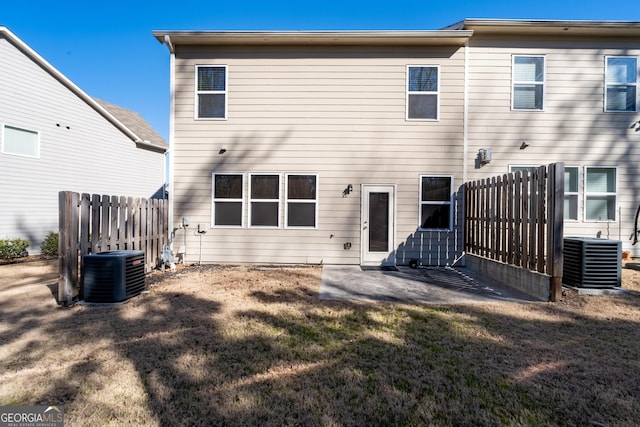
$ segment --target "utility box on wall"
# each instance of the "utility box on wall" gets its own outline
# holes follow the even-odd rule
[[[570,286],[589,288],[612,288],[621,286],[621,241],[615,240],[579,237],[566,237],[564,241],[563,283]]]
[[[120,302],[140,294],[145,288],[145,259],[143,251],[126,251],[111,251],[94,254],[88,254],[83,257],[83,294],[85,302],[104,303]]]

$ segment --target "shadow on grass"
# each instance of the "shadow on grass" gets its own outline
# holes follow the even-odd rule
[[[191,274],[182,274],[177,280],[158,283],[149,295],[119,307],[54,310],[49,307],[30,310],[14,308],[12,314],[2,305],[2,368],[17,375],[56,360],[68,362],[48,385],[23,395],[1,397],[17,404],[62,404],[74,424],[126,423],[172,425],[589,425],[596,421],[609,425],[630,425],[640,418],[640,369],[639,296],[607,298],[609,306],[617,309],[604,318],[592,306],[598,300],[575,297],[575,304],[489,304],[434,306],[326,302],[317,300],[318,275],[302,268],[294,277],[289,269],[269,271],[243,271],[246,281],[229,283],[222,270],[200,272],[205,285],[196,285]],[[50,360],[49,351],[67,349]],[[269,283],[258,290],[253,289],[258,280]],[[131,380],[130,391],[120,384]]]

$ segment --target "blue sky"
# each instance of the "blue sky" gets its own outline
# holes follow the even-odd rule
[[[336,0],[258,1],[229,0],[225,1],[189,0],[166,2],[160,1],[113,0],[109,2],[50,0],[5,0],[0,11],[0,24],[8,28],[55,67],[90,95],[138,112],[168,141],[169,103],[169,54],[167,49],[152,37],[151,30],[335,30],[390,29],[405,30],[438,29],[466,18],[560,19],[615,20],[640,21],[640,11],[637,0],[612,1],[602,0],[540,0],[533,2],[506,0],[480,2],[471,0],[390,2],[377,0],[361,1]]]

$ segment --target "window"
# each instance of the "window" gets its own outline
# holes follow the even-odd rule
[[[513,56],[512,75],[512,110],[543,110],[544,104],[544,94],[545,56]]]
[[[616,213],[617,197],[616,168],[610,167],[585,167],[585,220],[590,221],[616,221]]]
[[[578,220],[578,207],[579,185],[579,168],[577,167],[569,166],[565,168],[564,179],[565,183],[564,196],[564,220]],[[538,165],[513,165],[509,167],[510,174],[518,171],[522,171],[526,169],[531,169],[539,167]]]
[[[2,153],[31,157],[39,157],[39,132],[6,125],[3,126],[2,143]]]
[[[449,176],[421,176],[420,203],[420,229],[441,229],[450,230],[452,221],[452,194],[453,178]]]
[[[605,111],[612,112],[633,112],[637,111],[637,92],[638,66],[636,57],[606,57],[605,76]]]
[[[227,66],[196,66],[196,119],[226,119],[227,86],[226,83]]]
[[[212,223],[216,226],[242,227],[243,199],[243,174],[213,174],[213,219]]]
[[[407,71],[407,93],[406,108],[407,120],[438,120],[439,114],[439,67],[435,66],[408,66]]]
[[[565,180],[564,189],[564,220],[578,220],[578,215],[579,177],[579,167],[565,167],[565,171],[564,176]]]
[[[291,174],[287,175],[286,202],[286,227],[317,227],[317,175],[303,175]]]
[[[251,227],[279,227],[280,207],[280,176],[272,174],[252,174],[250,180],[250,199],[249,222]]]

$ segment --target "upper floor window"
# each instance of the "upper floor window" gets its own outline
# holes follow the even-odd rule
[[[317,187],[317,175],[288,174],[286,180],[286,227],[306,227],[317,228],[317,204],[318,200]]]
[[[2,153],[31,157],[39,157],[40,139],[38,132],[7,125],[4,125],[2,131]]]
[[[217,174],[213,173],[213,214],[212,223],[217,226],[242,227],[243,205],[243,174]]]
[[[544,106],[545,63],[545,56],[530,56],[514,55],[512,69],[512,110],[543,110]]]
[[[196,66],[196,119],[226,119],[227,91],[227,85],[226,81],[227,71],[227,66]]]
[[[420,201],[420,229],[437,229],[450,230],[452,221],[452,200],[453,194],[452,190],[453,184],[453,178],[449,176],[421,176]]]
[[[408,66],[407,71],[407,84],[406,107],[407,120],[438,120],[439,114],[439,66]]]
[[[585,221],[616,221],[617,192],[617,171],[615,167],[585,167]]]
[[[249,223],[251,227],[279,227],[280,209],[280,176],[276,174],[251,174],[250,181],[250,188],[249,192],[250,196],[249,219]]]
[[[605,76],[605,111],[610,112],[633,112],[637,111],[638,99],[637,100],[638,70],[637,57],[620,57],[606,57]]]

